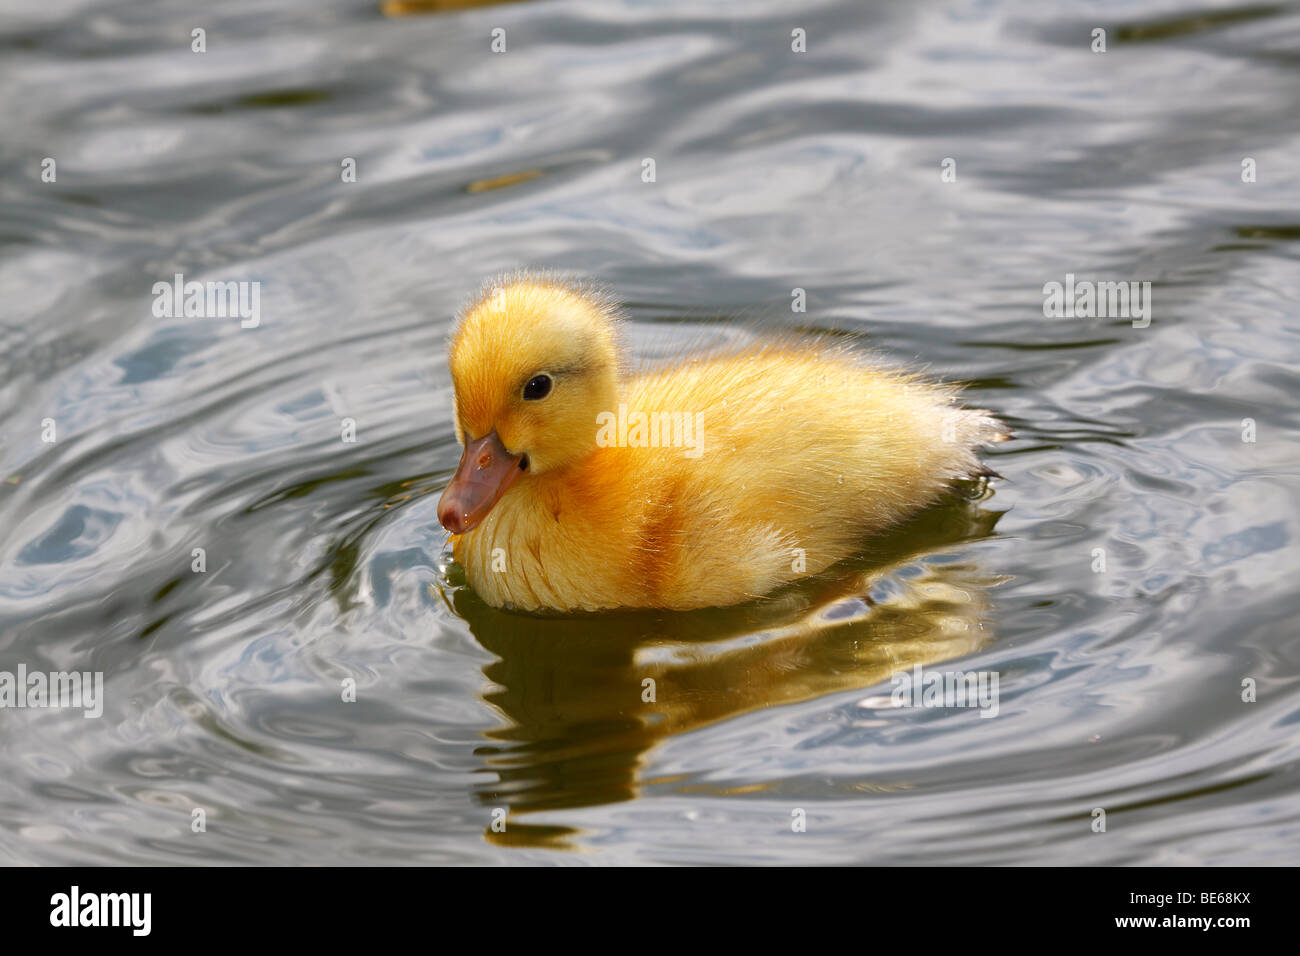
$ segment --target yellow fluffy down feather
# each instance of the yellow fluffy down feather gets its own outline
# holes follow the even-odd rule
[[[718,354],[687,355],[675,366],[623,373],[616,312],[604,296],[553,279],[516,277],[498,283],[464,311],[449,348],[457,435],[467,450],[439,505],[439,518],[452,531],[453,552],[473,588],[491,605],[528,610],[588,611],[623,607],[685,609],[741,603],[854,555],[866,539],[936,501],[954,481],[983,473],[976,449],[1007,434],[989,413],[956,406],[956,390],[873,364],[858,352],[819,340],[779,337]]]

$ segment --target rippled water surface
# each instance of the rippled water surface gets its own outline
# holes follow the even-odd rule
[[[1177,3],[537,2],[51,2],[6,4],[0,35],[0,671],[102,671],[104,711],[0,709],[0,858],[9,863],[856,862],[901,863],[1294,863],[1300,832],[1300,643],[1297,639],[1300,341],[1300,11],[1288,5],[1188,6]],[[524,266],[558,269],[604,282],[624,303],[637,353],[670,355],[681,342],[767,324],[830,330],[969,387],[968,399],[1009,419],[1018,437],[988,456],[1006,481],[933,510],[831,573],[740,609],[544,619],[488,609],[451,562],[434,504],[458,457],[443,350],[454,310],[491,274]],[[891,672],[936,663],[1000,675],[1000,711],[891,707]],[[152,285],[179,272],[188,279],[260,282],[260,321],[154,317]],[[1043,317],[1043,286],[1066,278],[1152,282],[1152,321]],[[807,313],[791,313],[793,288],[807,290]],[[207,53],[191,52],[193,28],[206,29]]]

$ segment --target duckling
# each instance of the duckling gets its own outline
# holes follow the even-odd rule
[[[604,293],[548,277],[514,276],[495,283],[463,311],[447,351],[454,391],[454,425],[464,454],[436,509],[470,585],[491,606],[531,611],[591,611],[624,608],[692,609],[740,604],[854,555],[868,537],[896,525],[941,497],[955,481],[986,474],[976,454],[978,446],[1009,437],[990,413],[956,406],[956,390],[871,362],[852,350],[817,339],[770,337],[717,354],[692,354],[679,364],[628,372],[621,357],[618,311]]]

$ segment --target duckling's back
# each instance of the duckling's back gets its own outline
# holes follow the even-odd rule
[[[897,523],[935,501],[956,480],[981,474],[977,446],[1006,438],[1004,429],[987,413],[957,407],[953,390],[866,362],[858,355],[832,346],[769,342],[729,355],[695,359],[685,366],[637,374],[625,384],[626,419],[660,425],[656,447],[627,448],[635,457],[634,479],[642,509],[630,528],[632,579],[645,591],[644,604],[678,608],[730,604],[765,593],[790,580],[819,571],[859,550],[865,537]],[[663,425],[682,427],[665,441]]]

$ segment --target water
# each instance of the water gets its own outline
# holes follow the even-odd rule
[[[329,2],[186,4],[59,1],[7,4],[0,26],[0,316],[0,669],[103,671],[103,716],[68,710],[0,710],[0,859],[10,863],[1294,863],[1300,823],[1296,397],[1300,392],[1300,12],[1293,6],[968,2],[750,4],[543,2],[502,5]],[[988,458],[1007,479],[982,496],[941,506],[828,576],[736,610],[555,619],[498,613],[466,590],[435,518],[436,497],[457,459],[443,349],[454,309],[491,274],[525,265],[598,278],[625,302],[639,353],[664,353],[702,331],[731,336],[745,322],[832,330],[970,387],[969,402],[1003,414],[1019,435]],[[999,710],[892,708],[889,673],[916,664],[999,673]],[[1067,275],[1152,283],[1152,322],[1043,317],[1044,285]],[[154,282],[186,279],[261,282],[260,323],[152,315]],[[206,29],[207,53],[190,52],[192,28]],[[807,313],[789,311],[794,287],[807,290]],[[1094,26],[1107,29],[1107,52],[1090,51]],[[793,28],[806,30],[807,53],[791,52]]]

